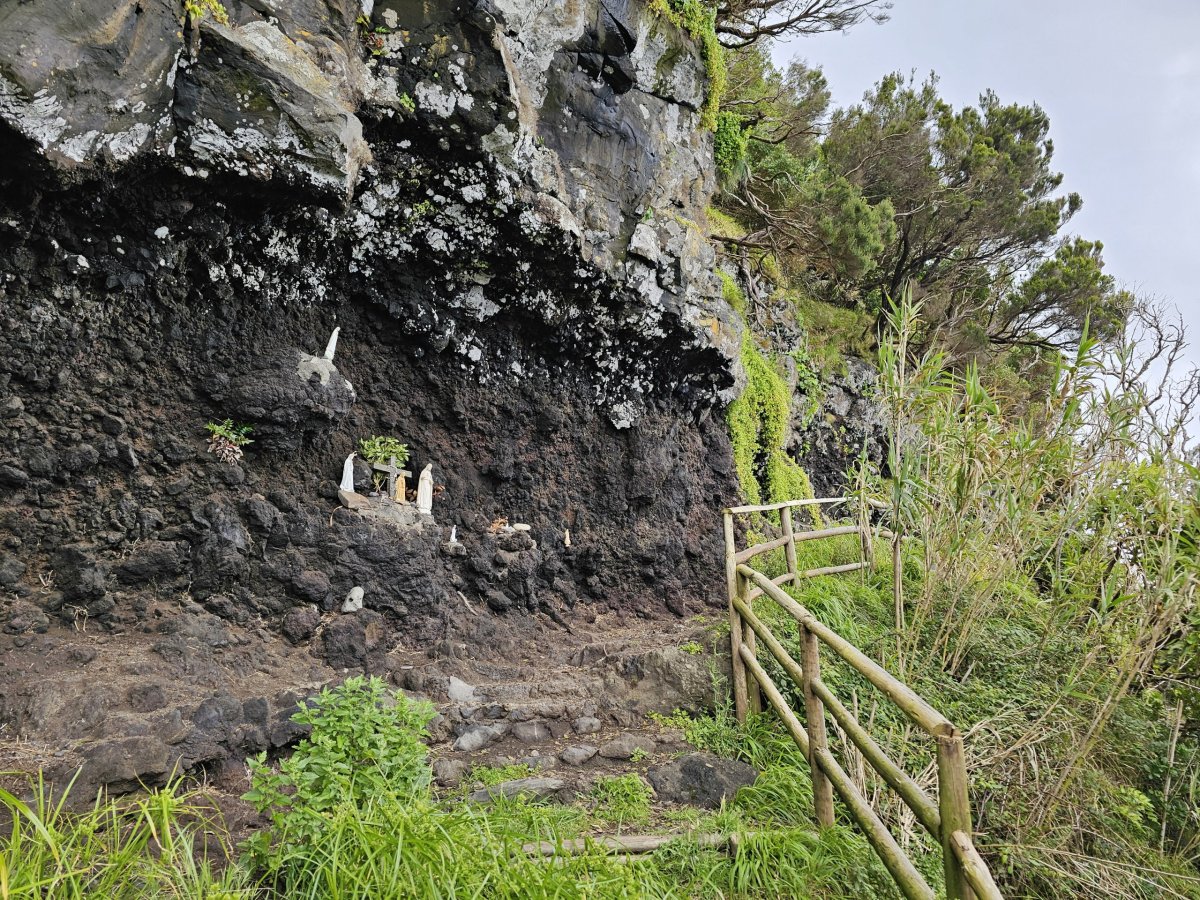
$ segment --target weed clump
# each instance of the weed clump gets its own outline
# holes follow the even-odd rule
[[[237,464],[243,458],[244,452],[242,448],[253,442],[249,436],[253,429],[248,424],[235,424],[232,419],[226,419],[220,423],[206,423],[205,428],[210,434],[207,451],[215,455],[220,461],[232,465]]]

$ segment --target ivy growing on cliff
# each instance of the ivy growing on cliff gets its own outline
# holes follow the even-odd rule
[[[709,87],[704,106],[701,111],[701,128],[716,129],[718,125],[718,113],[727,75],[724,49],[718,39],[716,29],[716,11],[699,0],[650,0],[650,9],[678,28],[686,32],[699,45],[709,78]]]
[[[727,414],[738,481],[746,500],[751,503],[772,502],[812,496],[812,490],[806,472],[786,453],[785,446],[791,407],[791,392],[786,380],[773,362],[757,348],[748,329],[742,339],[741,359],[747,378],[746,390],[730,405]]]
[[[734,278],[719,268],[716,272],[722,285],[722,294],[723,298],[735,312],[744,317],[746,312],[746,302],[745,297]]]
[[[745,169],[751,129],[743,126],[740,116],[728,111],[721,111],[717,116],[714,132],[714,159],[718,175],[725,186],[740,181]]]

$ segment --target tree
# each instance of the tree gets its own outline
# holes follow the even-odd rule
[[[797,60],[784,72],[774,68],[766,51],[758,46],[731,54],[728,88],[721,116],[735,116],[747,136],[745,164],[739,167],[741,177],[724,201],[747,228],[746,238],[726,241],[746,249],[767,250],[793,269],[807,268],[819,276],[844,284],[857,281],[875,266],[877,257],[894,237],[891,202],[868,203],[854,183],[828,168],[818,142],[831,98],[822,73]]]
[[[1117,289],[1114,277],[1103,272],[1102,243],[1075,237],[1062,243],[1052,257],[1044,260],[1021,282],[992,307],[988,330],[992,343],[1012,345],[1024,344],[1063,349],[1077,344],[1086,325],[1093,337],[1103,342],[1110,342],[1120,337],[1136,299],[1130,292]]]
[[[736,178],[727,178],[722,204],[746,229],[745,237],[725,240],[741,250],[743,270],[764,266],[768,253],[812,295],[843,304],[860,304],[877,311],[882,329],[887,301],[909,287],[925,307],[926,343],[937,343],[959,361],[1017,351],[1021,369],[1049,362],[1049,355],[1075,347],[1089,322],[1091,337],[1106,343],[1119,339],[1134,299],[1105,272],[1100,242],[1059,236],[1082,202],[1078,195],[1061,191],[1063,176],[1054,170],[1049,118],[1038,105],[1005,104],[990,90],[973,106],[955,108],[938,96],[936,75],[920,82],[896,73],[885,77],[855,105],[828,115],[829,89],[821,72],[797,61],[785,72],[773,66],[764,48],[752,47],[730,53],[728,89],[721,108],[729,135],[727,156],[739,155]]]
[[[722,44],[731,49],[745,48],[762,40],[797,35],[808,35],[834,31],[843,31],[866,20],[879,23],[887,20],[891,0],[721,0],[716,7],[716,32]]]
[[[796,60],[784,72],[771,63],[769,51],[764,46],[755,46],[728,54],[725,93],[721,102],[721,110],[736,115],[744,127],[751,129],[750,138],[757,143],[786,144],[791,152],[802,156],[811,151],[823,133],[831,96],[827,81],[820,69],[809,67],[803,60]]]
[[[895,212],[895,238],[879,256],[878,266],[866,276],[861,291],[881,308],[908,284],[925,301],[932,337],[949,347],[1034,345],[1047,349],[1068,349],[1079,340],[1085,321],[1091,320],[1093,336],[1106,342],[1118,338],[1133,300],[1103,273],[1102,244],[1076,238],[1059,243],[1058,234],[1083,203],[1077,194],[1061,192],[1063,176],[1052,169],[1053,144],[1049,137],[1049,118],[1038,105],[1004,104],[991,90],[981,95],[978,107],[953,108],[938,96],[935,75],[921,83],[894,73],[882,79],[860,104],[834,114],[822,148],[831,170],[854,183],[870,205],[890,200]]]
[[[943,316],[955,316],[978,301],[980,292],[1022,270],[1044,253],[1060,229],[1082,205],[1078,194],[1058,195],[1062,176],[1049,168],[1054,148],[1048,137],[1049,119],[1038,106],[1003,105],[990,90],[981,97],[979,106],[955,110],[938,97],[935,77],[919,85],[895,73],[884,78],[861,104],[836,113],[823,146],[831,168],[856,183],[870,203],[890,199],[896,210],[897,238],[884,254],[872,289],[894,297],[911,281],[922,295],[937,295]]]

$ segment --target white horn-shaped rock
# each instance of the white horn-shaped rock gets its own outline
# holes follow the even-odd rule
[[[340,331],[340,326],[334,328],[323,355],[324,359],[333,361]]]

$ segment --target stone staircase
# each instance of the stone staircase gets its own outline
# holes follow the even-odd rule
[[[659,726],[647,714],[711,709],[717,697],[713,680],[727,684],[728,673],[720,671],[719,655],[713,653],[714,633],[702,624],[660,623],[626,632],[605,632],[603,641],[585,638],[545,651],[545,659],[525,664],[433,655],[414,658],[394,671],[393,678],[406,692],[432,700],[439,712],[430,729],[435,778],[444,789],[456,788],[473,767],[524,765],[536,776],[512,789],[536,794],[559,793],[563,799],[583,793],[597,777],[634,772],[644,775],[693,750],[678,731]]]

